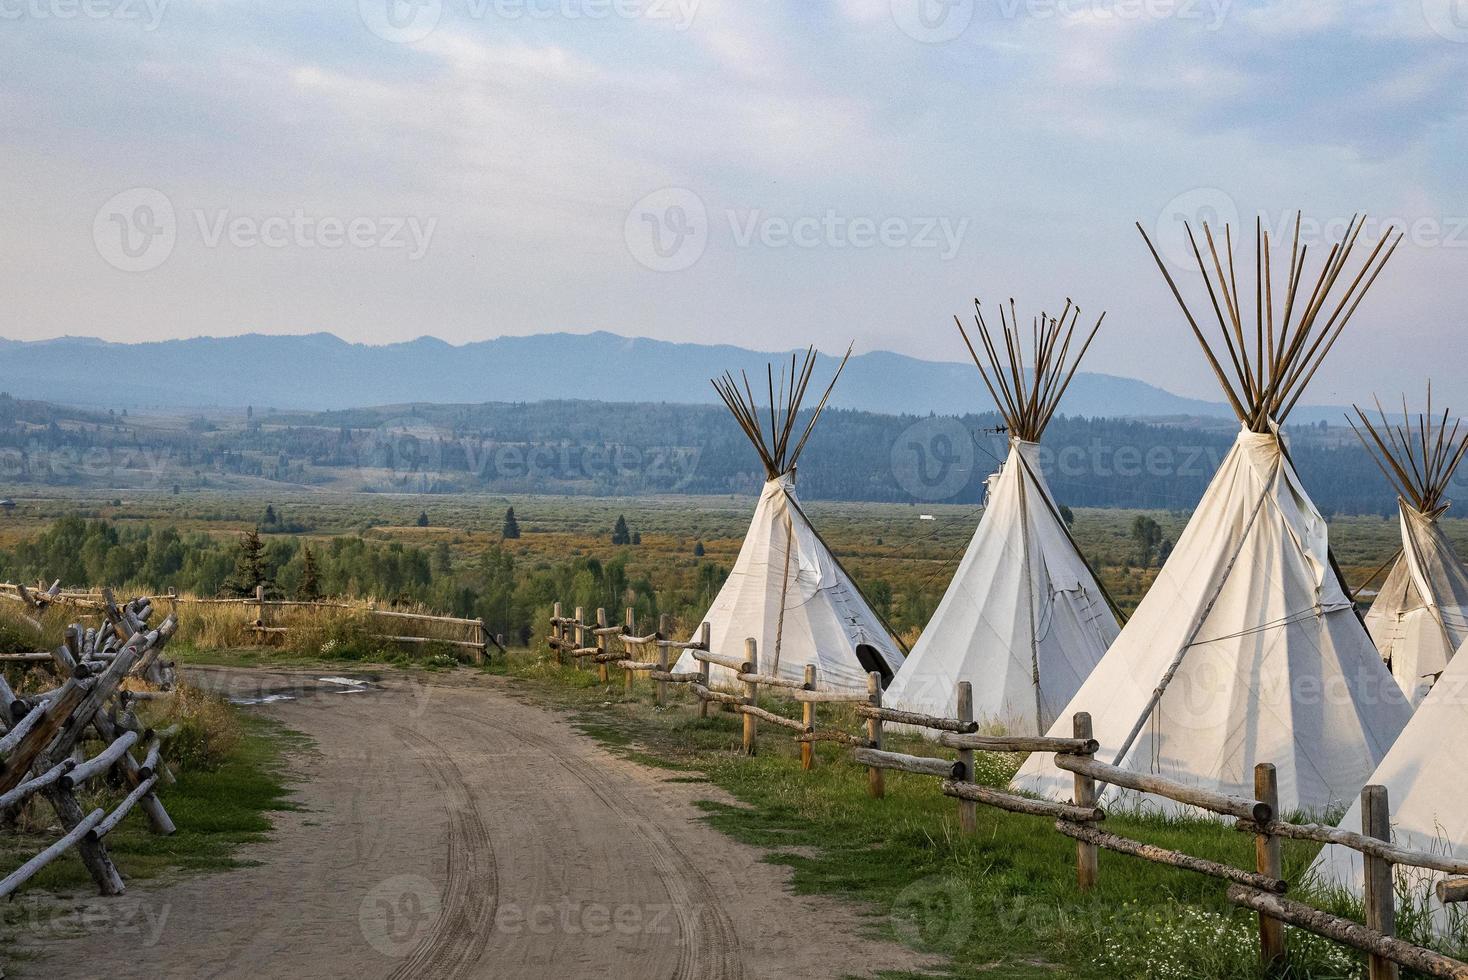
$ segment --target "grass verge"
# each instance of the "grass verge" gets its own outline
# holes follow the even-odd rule
[[[129,883],[171,874],[218,871],[247,865],[238,852],[243,845],[264,840],[272,828],[270,813],[291,810],[287,755],[308,749],[308,739],[273,722],[223,708],[235,714],[240,736],[206,768],[176,767],[177,782],[159,793],[178,830],[167,838],[151,834],[141,808],[136,808],[106,839],[110,855]],[[64,934],[68,928],[94,928],[97,915],[119,919],[111,927],[146,929],[149,906],[134,901],[96,898],[91,880],[73,851],[59,858],[30,881],[14,901],[0,906],[0,935],[13,936],[22,931],[33,934]],[[51,842],[55,834],[0,835],[0,867],[14,868]]]

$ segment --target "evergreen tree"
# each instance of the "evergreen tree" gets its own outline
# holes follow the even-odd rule
[[[267,525],[273,525],[277,523],[277,515],[272,505],[268,504],[263,517],[263,523]]]
[[[511,540],[520,538],[520,529],[516,519],[513,507],[509,507],[505,514],[502,532],[502,538],[506,540]]]
[[[321,597],[319,570],[315,555],[308,545],[303,547],[302,554],[303,563],[302,576],[297,591],[297,598],[306,601],[314,601]]]
[[[230,583],[231,590],[242,596],[253,596],[259,586],[269,584],[263,546],[260,537],[258,528],[252,528],[240,537],[234,580]]]
[[[1154,519],[1144,515],[1137,515],[1132,526],[1132,539],[1136,549],[1137,563],[1143,568],[1151,566],[1163,542],[1163,530]]]
[[[642,541],[640,532],[633,532],[631,539],[631,544],[636,545],[641,545]]]
[[[418,517],[416,523],[419,528],[426,528],[430,526],[430,521],[426,511],[422,511]]]
[[[705,549],[704,544],[700,541],[696,541],[693,551],[694,557],[703,557],[705,554]]]
[[[631,535],[624,515],[619,515],[614,526],[611,538],[611,543],[615,545],[626,545],[631,543]]]

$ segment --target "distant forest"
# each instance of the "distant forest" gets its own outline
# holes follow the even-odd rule
[[[542,493],[611,495],[753,493],[764,478],[756,456],[731,418],[719,407],[654,403],[555,401],[519,404],[419,405],[318,413],[253,412],[167,419],[64,408],[0,395],[0,483],[12,484],[123,486],[119,473],[162,481],[181,490],[226,484],[231,476],[368,491]],[[798,483],[806,498],[888,502],[977,503],[1007,447],[997,414],[923,418],[827,409],[799,463]],[[1158,422],[1060,417],[1045,436],[1044,467],[1056,496],[1068,506],[1188,510],[1194,507],[1235,436],[1231,427],[1215,420]],[[1384,477],[1347,427],[1319,425],[1289,428],[1291,451],[1306,487],[1326,514],[1391,514],[1396,501]]]

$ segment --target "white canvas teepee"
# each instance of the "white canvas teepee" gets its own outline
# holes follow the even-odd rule
[[[1007,423],[1012,439],[1009,457],[991,480],[984,514],[943,600],[887,692],[886,703],[898,709],[951,718],[956,714],[956,682],[970,681],[976,719],[1018,735],[1046,732],[1120,631],[1108,599],[1071,537],[1041,472],[1038,442],[1101,321],[1071,363],[1066,362],[1079,312],[1068,305],[1058,319],[1042,316],[1036,336],[1032,371],[1014,353],[1021,350],[1018,332],[1005,320],[1003,344],[1009,358],[1008,376],[976,302],[976,320],[989,368],[970,344],[968,349]]]
[[[884,624],[810,523],[794,492],[797,460],[841,372],[840,366],[797,442],[790,448],[796,419],[815,363],[815,352],[808,349],[802,367],[792,358],[788,383],[783,373],[777,390],[772,370],[769,377],[770,409],[758,409],[746,377],[742,391],[728,374],[714,384],[759,453],[768,477],[736,563],[704,620],[710,624],[710,650],[743,659],[747,637],[757,640],[761,672],[801,680],[807,663],[817,665],[817,685],[824,689],[865,691],[868,672],[878,672],[890,680],[902,663],[903,655]],[[726,686],[736,683],[732,671],[712,665],[711,683]],[[686,652],[675,669],[693,673],[700,665]]]
[[[1246,336],[1234,273],[1231,235],[1222,260],[1205,224],[1211,267],[1193,242],[1233,367],[1233,382],[1198,326],[1160,257],[1152,251],[1244,426],[1162,572],[1118,638],[1051,731],[1069,736],[1073,712],[1090,712],[1101,761],[1223,792],[1251,795],[1254,765],[1269,761],[1277,766],[1281,810],[1318,812],[1353,798],[1401,731],[1412,713],[1352,607],[1329,551],[1326,523],[1300,484],[1277,431],[1390,253],[1378,245],[1338,302],[1330,296],[1362,225],[1355,222],[1332,251],[1308,301],[1296,292],[1305,260],[1296,235],[1282,316],[1277,321],[1267,237],[1258,229],[1258,321]],[[1061,800],[1072,796],[1073,779],[1055,768],[1052,755],[1035,754],[1015,779],[1015,787]],[[1109,788],[1103,800],[1176,810],[1175,805]]]
[[[1366,624],[1383,658],[1413,705],[1420,703],[1459,648],[1468,642],[1468,574],[1438,521],[1450,506],[1445,493],[1468,448],[1468,437],[1459,421],[1448,427],[1449,412],[1436,419],[1429,385],[1427,412],[1414,418],[1405,408],[1401,426],[1389,423],[1378,402],[1379,424],[1372,421],[1359,407],[1355,409],[1365,429],[1356,430],[1399,493],[1402,550],[1366,618]]]
[[[1402,847],[1468,861],[1468,656],[1458,656],[1451,662],[1368,782],[1386,787],[1393,842]],[[1314,882],[1328,888],[1342,888],[1359,897],[1363,892],[1364,873],[1361,853],[1339,845],[1326,845],[1309,869]],[[1437,901],[1433,888],[1443,873],[1399,866],[1395,869],[1401,883],[1415,900],[1425,901],[1437,930],[1446,934],[1468,919],[1468,910],[1450,911]],[[1338,825],[1343,829],[1361,832],[1361,807],[1358,799]]]

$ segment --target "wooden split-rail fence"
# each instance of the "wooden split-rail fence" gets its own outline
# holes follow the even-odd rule
[[[395,624],[371,635],[374,639],[412,646],[440,645],[469,650],[474,663],[481,664],[489,657],[491,646],[506,652],[505,636],[492,633],[485,620],[379,608],[375,605],[327,600],[292,600],[268,598],[264,586],[257,586],[254,597],[224,598],[181,596],[171,588],[167,593],[142,598],[152,603],[169,602],[174,609],[180,604],[238,606],[254,609],[256,616],[248,629],[258,637],[283,636],[293,628],[282,621],[284,611],[343,610]],[[0,583],[0,599],[8,599],[25,605],[29,611],[38,614],[53,605],[63,605],[98,612],[105,610],[104,590],[63,590],[58,581],[48,588],[31,589],[20,583]],[[0,655],[0,660],[46,662],[51,657],[47,652]],[[445,629],[458,635],[443,637],[423,634]],[[40,621],[24,614],[38,630],[42,628]]]
[[[582,607],[568,619],[556,603],[547,642],[563,665],[587,659],[597,665],[602,682],[610,682],[609,668],[621,668],[629,694],[639,672],[654,680],[656,703],[665,704],[669,685],[684,685],[697,697],[700,718],[714,703],[743,716],[742,753],[755,754],[760,721],[790,732],[801,746],[802,768],[812,769],[816,742],[832,742],[850,747],[853,760],[867,769],[868,794],[885,797],[885,771],[896,771],[938,778],[941,792],[957,801],[959,829],[975,833],[978,805],[1054,820],[1055,831],[1076,841],[1076,881],[1081,892],[1097,886],[1101,849],[1210,877],[1227,883],[1227,901],[1258,913],[1261,962],[1270,967],[1283,963],[1287,955],[1286,925],[1311,932],[1366,954],[1369,980],[1397,980],[1401,965],[1428,977],[1468,980],[1468,964],[1397,937],[1395,868],[1404,867],[1443,873],[1435,894],[1443,904],[1468,903],[1468,860],[1396,847],[1391,840],[1387,788],[1374,785],[1362,789],[1362,832],[1280,819],[1275,765],[1256,766],[1253,799],[1230,795],[1100,762],[1089,713],[1074,715],[1072,737],[985,735],[975,721],[971,684],[963,680],[956,685],[957,718],[934,717],[885,707],[880,674],[869,673],[866,694],[820,690],[815,666],[806,666],[803,681],[761,673],[757,641],[747,638],[743,659],[710,651],[708,623],[702,624],[694,641],[672,641],[669,616],[662,616],[658,632],[640,637],[631,608],[621,626],[608,626],[606,610],[597,609],[594,623],[586,623]],[[1108,785],[1153,796],[1232,820],[1235,830],[1255,837],[1255,868],[1239,868],[1102,830],[1107,814],[1098,801]],[[1281,842],[1286,839],[1344,846],[1361,854],[1365,868],[1363,924],[1286,897],[1289,887],[1283,876]],[[1057,767],[1074,775],[1074,794],[1070,803],[1027,797],[974,782],[975,753],[1024,755],[1035,752],[1053,753]],[[884,749],[884,733],[889,724],[932,732],[938,744],[954,751],[954,759],[905,754]],[[817,724],[816,705],[843,702],[866,724],[864,736]],[[760,689],[777,691],[801,706],[799,721],[758,706]],[[711,664],[734,671],[740,691],[716,690],[709,681]],[[673,672],[669,667],[671,652],[688,650],[701,667],[697,672]],[[651,646],[655,661],[636,657]],[[610,649],[614,638],[623,650]]]
[[[176,830],[156,791],[175,779],[162,759],[162,746],[175,731],[154,731],[139,724],[134,708],[137,703],[168,696],[174,680],[173,665],[160,656],[178,624],[171,614],[154,629],[147,625],[154,609],[148,599],[136,599],[119,608],[107,592],[100,597],[106,620],[97,628],[74,625],[67,629],[63,643],[49,655],[62,682],[51,690],[18,696],[0,674],[0,821],[37,796],[48,802],[62,829],[61,836],[0,879],[0,898],[8,897],[59,856],[74,848],[103,896],[121,895],[126,887],[108,852],[105,839],[135,807],[142,809],[154,833],[169,835]],[[85,812],[76,793],[110,772],[118,774],[126,793],[111,809],[97,807]],[[125,681],[143,679],[164,690],[134,691],[122,689]],[[86,741],[100,742],[101,748],[89,757]]]
[[[474,663],[482,664],[489,655],[491,644],[502,652],[506,650],[504,637],[492,634],[484,620],[390,610],[326,600],[301,600],[267,599],[264,587],[257,587],[255,597],[251,599],[190,599],[185,601],[207,604],[243,603],[254,606],[257,618],[250,628],[259,636],[284,635],[293,627],[272,623],[271,610],[330,609],[350,610],[369,617],[386,619],[401,626],[389,632],[371,633],[372,638],[390,642],[417,646],[442,645],[470,650]],[[447,638],[408,634],[403,631],[416,624],[437,627],[446,626],[458,629],[462,636]]]

